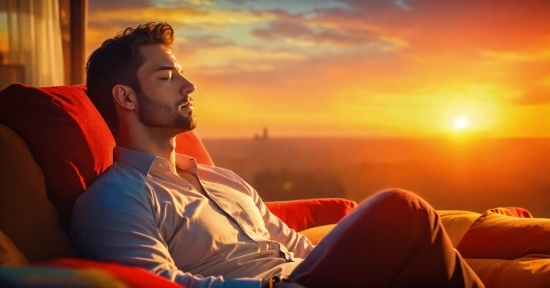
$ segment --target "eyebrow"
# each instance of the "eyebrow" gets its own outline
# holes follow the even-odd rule
[[[181,68],[179,69],[175,66],[162,66],[158,68],[154,71],[156,72],[160,71],[173,70],[180,72],[184,72],[183,71]]]

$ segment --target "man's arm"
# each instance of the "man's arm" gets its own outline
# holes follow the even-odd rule
[[[190,288],[215,287],[260,287],[261,279],[235,279],[227,280],[222,277],[204,277],[183,272],[177,268],[171,256],[167,245],[162,237],[154,216],[158,211],[155,207],[158,203],[153,191],[145,184],[132,185],[123,181],[117,180],[102,179],[101,183],[94,185],[78,198],[73,209],[71,224],[71,235],[74,242],[85,257],[103,261],[113,261],[124,265],[141,267]]]

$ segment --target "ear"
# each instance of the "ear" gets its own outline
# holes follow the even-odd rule
[[[112,89],[112,93],[114,100],[115,104],[119,107],[123,109],[130,110],[134,110],[136,107],[136,103],[137,103],[134,90],[130,87],[125,85],[117,84]]]

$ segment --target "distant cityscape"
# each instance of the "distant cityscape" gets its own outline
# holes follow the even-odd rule
[[[268,132],[268,128],[266,127],[264,127],[262,131],[262,132],[261,136],[260,134],[255,134],[254,136],[254,140],[268,140],[269,138]]]
[[[327,138],[323,139],[307,138],[271,138],[265,128],[251,139],[224,139],[203,141],[213,159],[215,165],[233,170],[256,189],[265,201],[325,197],[341,197],[358,201],[381,190],[391,188],[402,188],[416,193],[427,200],[437,209],[457,209],[481,212],[495,207],[516,206],[527,208],[536,217],[550,217],[550,142],[550,138],[536,139],[488,139],[460,143],[442,139],[347,139]]]

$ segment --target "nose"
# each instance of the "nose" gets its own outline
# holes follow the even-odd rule
[[[181,95],[185,95],[190,94],[195,91],[195,85],[190,82],[186,79],[184,77],[184,82],[180,89],[180,93]]]

